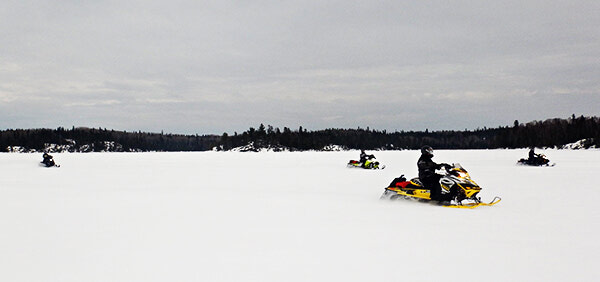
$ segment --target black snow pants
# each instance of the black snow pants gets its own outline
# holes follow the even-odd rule
[[[423,179],[420,179],[425,188],[429,189],[430,191],[430,196],[431,200],[438,201],[440,201],[441,193],[441,187],[439,181],[441,177],[437,175]]]
[[[430,196],[431,200],[436,201],[451,201],[453,198],[455,193],[452,193],[442,194],[442,190],[441,186],[439,182],[442,176],[438,175],[434,175],[434,176],[423,179],[420,179],[422,183],[425,187],[426,188],[430,190]]]

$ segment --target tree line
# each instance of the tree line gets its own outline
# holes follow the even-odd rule
[[[247,146],[252,150],[267,148],[296,151],[311,150],[322,150],[331,145],[338,145],[346,149],[386,150],[418,149],[425,145],[429,145],[437,149],[483,149],[541,147],[556,147],[586,139],[584,146],[600,148],[600,117],[573,116],[566,119],[555,118],[542,121],[534,121],[523,124],[516,120],[511,126],[459,131],[448,130],[440,131],[401,131],[389,132],[385,130],[361,129],[329,129],[309,131],[301,126],[294,130],[286,127],[282,129],[262,124],[256,128],[251,127],[240,134],[206,135],[185,135],[137,132],[131,132],[79,127],[50,129],[9,129],[0,131],[0,151],[6,152],[17,146],[26,151],[48,151],[51,147],[55,151],[88,152],[99,151],[204,151],[213,149],[226,150]]]
[[[329,129],[314,131],[308,131],[300,126],[296,131],[285,127],[281,130],[270,125],[266,126],[262,124],[257,128],[252,128],[240,134],[236,133],[232,136],[225,133],[221,136],[220,149],[226,150],[250,144],[256,149],[265,148],[287,148],[293,150],[321,150],[329,145],[339,145],[346,149],[385,150],[418,149],[427,144],[438,149],[485,149],[539,147],[558,147],[587,138],[586,147],[596,146],[600,148],[600,117],[573,117],[566,119],[555,118],[542,121],[534,121],[523,124],[515,120],[512,126],[502,126],[497,128],[456,131],[447,130],[441,131],[402,131],[388,132],[384,130],[360,129]]]
[[[204,151],[212,149],[219,141],[221,137],[214,135],[183,135],[156,133],[117,131],[98,128],[88,128],[82,127],[67,129],[60,127],[56,129],[11,129],[0,131],[0,151],[7,152],[10,147],[18,146],[23,148],[27,151],[47,151],[50,145],[56,145],[64,151],[79,152],[89,152],[112,151],[122,152],[133,151]]]

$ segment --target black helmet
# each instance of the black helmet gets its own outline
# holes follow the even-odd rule
[[[433,150],[431,146],[426,145],[421,148],[421,153],[425,155],[433,156]]]

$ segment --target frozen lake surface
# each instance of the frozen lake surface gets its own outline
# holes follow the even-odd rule
[[[357,281],[596,281],[600,275],[600,220],[598,176],[600,172],[600,150],[573,151],[561,150],[542,150],[556,167],[523,167],[515,164],[518,159],[527,155],[527,150],[437,150],[434,158],[435,162],[460,163],[483,188],[480,196],[486,201],[500,195],[503,201],[492,207],[482,207],[472,210],[447,208],[409,201],[380,201],[379,197],[393,178],[405,174],[409,179],[417,175],[418,151],[372,152],[387,169],[375,171],[345,168],[348,159],[358,159],[358,152],[312,152],[244,153],[234,152],[53,154],[60,168],[43,168],[38,165],[42,154],[0,154],[0,281]]]

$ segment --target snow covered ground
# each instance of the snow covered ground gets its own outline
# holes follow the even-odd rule
[[[0,281],[443,281],[597,281],[600,276],[600,218],[598,176],[600,169],[600,150],[548,150],[544,152],[556,166],[539,168],[514,165],[518,159],[527,155],[527,150],[487,150],[445,151],[437,150],[433,159],[438,162],[460,162],[483,188],[482,198],[490,200],[497,195],[504,199],[495,206],[471,210],[446,208],[408,201],[380,201],[383,189],[393,178],[403,174],[410,178],[416,175],[417,151],[373,152],[387,169],[376,171],[346,168],[347,160],[358,158],[358,152],[296,152],[262,153],[217,152],[178,153],[113,153],[53,154],[62,168],[43,168],[38,166],[42,154],[0,154]]]

